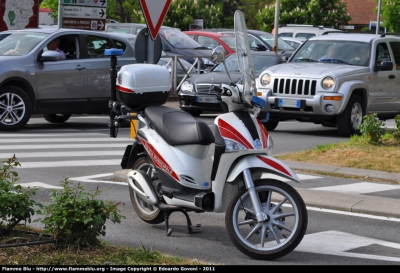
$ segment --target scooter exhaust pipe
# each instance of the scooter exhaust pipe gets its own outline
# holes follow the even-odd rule
[[[128,173],[128,177],[127,181],[129,186],[130,187],[140,196],[143,201],[150,205],[157,205],[158,203],[158,199],[155,192],[154,191],[150,178],[142,171],[138,170],[133,170]]]

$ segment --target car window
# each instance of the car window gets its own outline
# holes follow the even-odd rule
[[[14,33],[6,37],[0,41],[0,55],[5,56],[20,56],[28,54],[35,47],[43,40],[49,35],[44,33],[26,32],[22,32],[20,33]]]
[[[66,59],[74,59],[79,58],[79,50],[78,41],[78,36],[74,35],[64,35],[58,37],[59,39],[59,44],[58,48],[63,51],[66,57]],[[44,46],[44,51],[46,51],[48,46]]]
[[[286,32],[284,33],[280,33],[279,32],[278,37],[292,37],[293,33],[291,32]]]
[[[107,32],[114,32],[131,33],[131,27],[129,26],[107,26],[106,31]]]
[[[85,40],[88,58],[90,58],[109,57],[104,55],[105,49],[109,49],[113,47],[110,40],[108,38],[100,36],[90,35],[85,35]]]
[[[228,45],[232,50],[236,51],[236,41],[234,37],[230,36],[224,36],[219,38]]]
[[[209,37],[199,35],[198,38],[198,40],[199,44],[209,49],[213,49],[218,46],[219,46],[219,43],[213,39]]]
[[[390,42],[390,47],[392,48],[393,56],[394,54],[394,59],[396,67],[396,70],[400,70],[400,42]]]
[[[192,49],[202,47],[199,43],[182,32],[174,29],[165,28],[160,30],[159,33],[161,35],[175,48],[179,48],[184,49],[182,48],[188,49]],[[163,50],[168,50],[168,49],[163,43]]]
[[[125,51],[125,50],[127,46],[125,43],[119,40],[113,39],[113,43],[114,42],[117,49],[121,49]],[[135,41],[132,42],[134,43],[131,42],[134,48]]]
[[[296,33],[295,38],[304,39],[309,39],[311,37],[316,36],[316,34],[310,33]]]
[[[286,50],[294,51],[294,48],[286,42],[280,38],[278,36],[278,41],[277,39],[278,45],[278,50],[281,51],[288,51]],[[270,46],[270,48],[273,48],[274,38],[275,37],[271,34],[262,34],[258,36],[260,36],[262,40]]]
[[[379,64],[384,61],[389,61],[391,60],[387,44],[385,43],[380,43],[377,45],[376,52],[376,64]]]

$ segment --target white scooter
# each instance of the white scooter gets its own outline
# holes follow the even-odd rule
[[[165,221],[167,236],[171,235],[172,230],[169,226],[169,215],[177,210],[186,216],[189,233],[201,232],[201,225],[193,226],[187,212],[226,212],[225,219],[227,231],[233,243],[242,253],[256,259],[270,260],[279,258],[293,251],[301,241],[307,229],[308,216],[304,201],[294,188],[282,180],[300,182],[295,173],[287,166],[269,155],[273,146],[271,137],[257,117],[266,102],[257,97],[252,60],[247,39],[247,33],[242,12],[236,11],[234,17],[237,52],[240,70],[244,74],[241,83],[231,84],[223,84],[213,87],[226,111],[215,119],[213,129],[184,111],[161,106],[169,96],[169,73],[161,66],[149,64],[136,64],[122,67],[118,74],[116,90],[119,100],[137,113],[135,117],[141,122],[132,145],[128,145],[121,165],[132,170],[127,174],[131,200],[134,210],[141,219],[150,224],[158,224]],[[224,62],[224,51],[220,46],[213,51],[212,58],[215,63]]]

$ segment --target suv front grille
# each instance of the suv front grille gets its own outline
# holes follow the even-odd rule
[[[273,93],[276,94],[298,95],[305,96],[314,96],[316,93],[316,87],[317,81],[315,80],[293,79],[277,78],[274,81]]]
[[[195,84],[195,88],[197,93],[202,94],[215,94],[215,91],[210,91],[209,89],[211,85],[212,84]]]

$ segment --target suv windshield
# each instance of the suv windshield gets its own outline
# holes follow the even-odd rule
[[[8,36],[0,41],[0,56],[20,56],[24,55],[28,53],[46,37],[49,35],[44,33],[26,32],[21,33],[14,33]]]
[[[163,35],[169,42],[173,47],[177,48],[186,49],[190,49],[203,48],[199,43],[186,34],[180,31],[172,29],[162,29],[164,28],[160,29],[159,34]]]
[[[354,41],[320,40],[309,40],[305,42],[305,43],[295,55],[293,55],[289,62],[314,62],[335,63],[355,65],[368,66],[370,53],[370,48],[369,43],[358,42]]]

